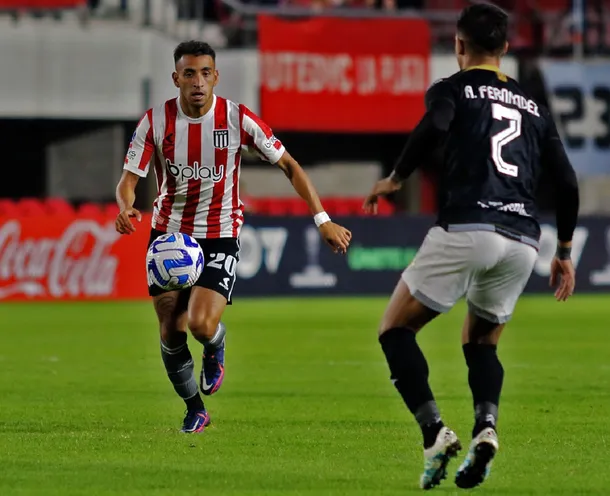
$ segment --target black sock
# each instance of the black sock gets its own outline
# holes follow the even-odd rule
[[[407,328],[392,328],[381,335],[379,339],[390,369],[392,381],[408,408],[415,417],[421,428],[424,439],[424,447],[433,446],[438,433],[443,426],[440,415],[428,382],[429,369],[425,358],[417,343],[415,333]]]
[[[204,404],[202,399],[199,393],[196,394],[196,395],[188,399],[184,400],[188,411],[192,412],[193,411],[200,411],[205,409]]]
[[[464,355],[469,369],[468,380],[472,392],[475,415],[475,424],[473,430],[473,437],[487,427],[496,429],[499,401],[503,383],[504,371],[497,355],[497,345],[468,343],[463,346]]]

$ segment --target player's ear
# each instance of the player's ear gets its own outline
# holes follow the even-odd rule
[[[173,72],[172,75],[172,79],[174,83],[175,87],[179,88],[178,76],[177,72]]]
[[[215,87],[217,85],[219,78],[219,72],[216,68],[214,72],[215,74],[215,76],[213,86]]]
[[[455,40],[455,49],[456,55],[464,56],[465,52],[465,45],[464,40],[460,39],[458,35],[456,35]]]
[[[505,45],[501,55],[504,56],[508,52],[509,46],[509,42],[507,42],[509,41],[505,42]]]

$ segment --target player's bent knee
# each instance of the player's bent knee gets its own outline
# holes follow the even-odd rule
[[[219,322],[219,318],[215,316],[201,315],[189,315],[188,322],[188,328],[195,337],[201,339],[211,339],[214,335]]]
[[[429,322],[439,315],[439,312],[427,306],[412,295],[408,287],[404,282],[400,282],[397,287],[383,316],[378,331],[379,336],[390,329],[397,327],[402,327],[407,328],[416,333]]]
[[[399,326],[400,327],[406,327],[416,332],[422,328],[440,313],[423,305],[416,301],[415,303],[405,308],[403,312],[404,313],[384,315],[379,329],[380,333],[384,332],[389,329]]]
[[[497,345],[501,334],[506,323],[498,323],[497,321],[489,320],[473,312],[469,312],[464,325],[462,340],[463,344],[470,343],[484,345]]]

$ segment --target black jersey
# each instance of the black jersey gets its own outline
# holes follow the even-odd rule
[[[440,100],[453,107],[453,118],[442,138],[442,161],[438,197],[439,203],[438,224],[450,230],[494,227],[497,231],[524,240],[533,240],[536,245],[541,232],[537,220],[535,196],[543,165],[541,157],[547,141],[558,138],[556,128],[548,111],[529,98],[517,82],[491,66],[479,66],[462,71],[431,86],[426,95],[426,107],[430,107]]]

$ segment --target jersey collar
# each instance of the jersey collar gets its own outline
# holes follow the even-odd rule
[[[205,121],[213,117],[217,99],[216,95],[214,93],[213,98],[213,103],[210,109],[204,116],[197,118],[193,118],[188,116],[184,113],[180,104],[180,95],[176,98],[178,113],[181,117],[190,122],[195,123],[200,123]]]
[[[487,64],[481,64],[483,65],[478,65],[469,67],[463,70],[466,71],[475,70],[475,69],[491,71],[496,73],[501,81],[505,81],[507,80],[507,76],[496,66]]]

